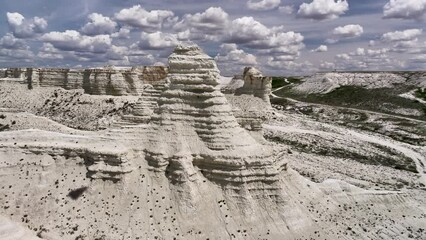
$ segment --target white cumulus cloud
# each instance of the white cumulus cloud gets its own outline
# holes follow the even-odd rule
[[[225,40],[225,42],[240,44],[249,48],[256,49],[256,54],[261,55],[270,56],[268,62],[273,63],[271,66],[280,63],[292,61],[296,59],[300,56],[300,51],[305,47],[303,43],[304,38],[300,33],[292,32],[294,31],[285,32],[283,26],[269,28],[256,20],[252,17],[242,17],[232,21],[228,30]]]
[[[245,43],[252,42],[258,40],[263,40],[271,34],[271,30],[267,27],[261,23],[257,21],[252,17],[244,17],[233,20],[228,31],[228,41],[236,43]]]
[[[144,33],[144,31],[141,35],[141,40],[138,44],[139,48],[144,50],[149,49],[161,49],[175,47],[178,43],[177,36],[174,34],[160,32],[150,33]]]
[[[408,41],[413,40],[422,34],[422,29],[406,29],[408,30],[400,31],[390,32],[383,34],[382,39],[384,41],[389,42],[404,41]]]
[[[363,27],[357,24],[351,24],[349,25],[341,26],[334,29],[333,31],[333,35],[334,35],[341,38],[351,38],[360,36],[364,32]]]
[[[65,51],[89,52],[96,53],[104,53],[108,51],[112,44],[111,36],[107,35],[85,36],[74,30],[67,30],[64,32],[50,32],[45,34],[40,38],[45,42],[50,43],[56,48]]]
[[[419,20],[424,19],[424,18],[426,14],[426,0],[391,0],[384,6],[383,13],[384,18],[412,19]]]
[[[237,48],[239,47],[235,44],[223,44],[220,46],[220,50],[219,54],[214,59],[220,63],[235,64],[247,66],[248,65],[256,65],[257,63],[256,57],[252,54],[247,53],[244,51]]]
[[[250,9],[254,10],[261,11],[271,10],[276,8],[281,4],[281,0],[249,0],[247,3],[247,7]]]
[[[26,19],[24,16],[17,12],[7,12],[6,17],[7,15],[7,21],[10,28],[14,36],[18,38],[31,38],[35,36],[35,35],[39,33],[43,33],[46,29],[48,24],[46,20],[42,18],[38,17],[35,17],[31,19]]]
[[[288,6],[281,6],[278,8],[279,12],[286,14],[292,14],[294,11],[294,6],[286,5]]]
[[[125,27],[121,27],[119,31],[111,34],[111,37],[116,38],[122,39],[126,39],[130,38],[130,31],[131,33],[130,29],[129,29]]]
[[[84,34],[88,35],[92,35],[110,34],[114,32],[117,26],[117,23],[112,20],[108,17],[106,17],[101,14],[95,13],[93,13],[88,16],[89,22],[85,25],[83,26],[81,30]]]
[[[27,46],[24,40],[20,39],[18,39],[11,34],[12,33],[7,33],[6,35],[1,38],[0,39],[0,47],[6,49],[29,49],[29,46]]]
[[[304,18],[310,19],[319,20],[335,19],[349,10],[349,3],[345,0],[314,0],[310,3],[304,3],[300,5],[298,12],[298,16]]]
[[[156,10],[148,11],[143,8],[139,5],[136,5],[130,8],[123,9],[119,12],[115,14],[115,20],[124,24],[134,27],[140,28],[146,32],[154,32],[162,28],[163,26],[172,24],[176,22],[177,18],[172,11],[164,10]]]
[[[312,50],[312,52],[327,52],[328,51],[328,47],[325,45],[321,45],[317,48]]]
[[[211,7],[201,13],[189,14],[184,15],[182,20],[175,25],[174,28],[175,31],[179,32],[182,38],[201,39],[209,39],[213,40],[223,33],[229,23],[229,15],[222,8],[218,7]]]
[[[363,48],[358,48],[353,52],[349,53],[350,56],[364,56],[366,54],[366,50]]]

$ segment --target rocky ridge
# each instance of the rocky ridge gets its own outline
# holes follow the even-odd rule
[[[405,74],[382,72],[365,73],[361,72],[330,72],[328,73],[318,73],[308,77],[304,79],[303,83],[295,87],[294,90],[306,94],[321,93],[323,94],[328,93],[340,87],[345,86],[356,86],[363,87],[368,89],[383,88],[390,88],[397,84],[405,83],[410,84],[415,84],[414,81],[411,83],[406,79],[410,77]]]
[[[120,68],[110,67],[87,69],[71,69],[49,68],[11,68],[3,70],[0,75],[1,81],[13,81],[27,84],[29,88],[61,87],[67,90],[76,89],[83,89],[85,93],[93,95],[114,95],[112,96],[140,95],[144,84],[154,84],[163,80],[167,75],[167,68],[160,66],[145,66],[147,67]]]

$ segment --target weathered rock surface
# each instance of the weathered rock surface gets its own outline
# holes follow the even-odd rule
[[[234,114],[240,126],[251,132],[257,132],[261,134],[262,126],[266,116],[270,114],[271,106],[269,96],[271,93],[271,77],[264,77],[260,71],[252,67],[248,67],[244,69],[242,76],[237,75],[230,79],[225,79],[221,78],[220,87],[222,92],[223,92],[233,108]]]
[[[0,131],[0,214],[13,222],[20,222],[43,239],[87,240],[101,239],[345,239],[423,239],[426,214],[425,192],[421,187],[416,173],[408,171],[400,176],[401,182],[409,181],[408,187],[393,191],[381,187],[394,181],[387,172],[384,184],[378,180],[377,167],[370,168],[340,157],[324,160],[325,170],[335,180],[320,175],[312,181],[287,167],[287,160],[304,174],[316,173],[321,158],[297,152],[297,148],[277,142],[268,142],[261,136],[256,137],[240,126],[235,115],[235,106],[241,109],[264,108],[269,105],[260,98],[249,94],[225,96],[219,90],[219,72],[214,61],[193,44],[183,44],[169,57],[170,67],[167,79],[162,84],[145,86],[139,99],[127,96],[113,97],[82,95],[74,98],[88,101],[87,109],[98,108],[91,99],[102,99],[103,103],[132,101],[137,102],[130,114],[123,111],[124,118],[111,128],[100,131],[81,131],[63,126],[59,117],[56,122],[24,107],[23,95],[29,102],[45,94],[53,98],[66,99],[77,92],[46,88],[29,89],[12,90],[18,86],[11,83],[0,99],[7,96],[0,104],[0,124],[8,124],[9,128]],[[270,109],[271,113],[266,127],[268,138],[298,139],[293,133],[303,133],[302,144],[333,144],[333,134],[339,133],[336,148],[348,143],[354,146],[348,150],[365,154],[371,145],[365,142],[376,140],[373,136],[357,141],[347,141],[344,132],[357,136],[362,135],[339,128],[324,134],[329,129],[314,121],[288,116]],[[66,114],[78,116],[90,113],[76,111],[74,101],[52,102],[52,113],[58,104],[65,113],[67,108],[73,110]],[[360,188],[345,182],[348,175],[354,183],[362,175],[364,183],[374,179],[375,188]],[[416,148],[392,144],[410,154],[421,160]],[[39,109],[47,99],[36,101],[30,109]]]
[[[88,69],[70,69],[48,68],[12,68],[5,70],[2,81],[15,79],[27,83],[29,88],[48,87],[60,87],[67,90],[76,89],[83,89],[87,94],[96,95],[114,95],[112,96],[140,95],[144,84],[156,84],[163,81],[167,74],[167,68],[160,66],[149,66],[145,67],[121,68],[111,67]]]
[[[245,67],[243,75],[244,85],[240,88],[236,90],[236,94],[238,95],[243,94],[249,94],[262,99],[269,104],[270,104],[269,94],[270,95],[271,94],[272,86],[271,84],[272,80],[270,77],[264,77],[260,71],[253,67]]]
[[[272,153],[269,148],[258,143],[239,125],[233,114],[232,108],[225,97],[220,91],[218,80],[220,75],[215,63],[210,57],[203,53],[197,45],[179,45],[169,59],[170,71],[168,77],[170,83],[165,91],[161,95],[158,102],[159,106],[152,119],[153,129],[159,129],[160,133],[156,132],[155,145],[148,144],[148,151],[150,156],[162,155],[166,159],[176,159],[174,155],[178,153],[178,158],[184,157],[192,164],[198,167],[207,178],[227,186],[231,185],[244,185],[250,182],[256,184],[256,182],[273,182],[277,181],[276,177],[282,169],[282,163],[272,157]],[[173,140],[177,132],[186,137],[180,141]],[[167,142],[163,150],[159,147],[162,142]],[[158,161],[155,166],[162,165]],[[257,190],[254,185],[252,191]]]
[[[8,109],[11,111],[23,111],[47,117],[59,123],[76,129],[93,130],[105,129],[109,127],[124,114],[130,111],[132,105],[137,101],[138,97],[134,96],[121,97],[117,96],[96,96],[84,94],[82,90],[74,90],[68,91],[61,88],[36,88],[29,90],[25,84],[3,83],[0,89],[0,108]]]
[[[26,228],[12,221],[5,217],[0,215],[0,239],[5,240],[41,240],[41,239],[35,236],[35,234]]]
[[[221,87],[221,91],[226,94],[235,94],[235,91],[240,88],[243,87],[244,83],[243,76],[241,75],[237,75],[233,77],[232,76],[231,80],[225,79],[222,78]]]

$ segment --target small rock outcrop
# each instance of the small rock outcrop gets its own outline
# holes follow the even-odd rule
[[[236,75],[225,85],[221,87],[221,92],[223,92],[232,106],[234,111],[234,115],[241,126],[252,133],[256,132],[261,134],[262,128],[262,124],[268,113],[271,109],[271,105],[269,96],[271,93],[272,86],[270,77],[264,77],[260,71],[252,67],[246,67],[243,72],[243,75]]]
[[[249,94],[262,99],[270,105],[270,101],[269,96],[271,94],[272,86],[271,84],[273,80],[269,77],[264,77],[261,72],[257,69],[253,67],[245,67],[243,75],[244,84],[241,88],[237,89],[235,93],[238,95],[243,94]]]
[[[229,82],[227,82],[221,86],[221,91],[226,94],[235,94],[235,91],[240,88],[243,87],[244,83],[243,76],[241,75],[234,75]]]

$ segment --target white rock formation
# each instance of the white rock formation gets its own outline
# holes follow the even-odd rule
[[[162,82],[167,75],[167,67],[157,66],[148,66],[144,67],[135,67],[131,68],[127,67],[110,67],[86,69],[72,69],[50,68],[12,68],[5,70],[3,80],[16,80],[14,81],[28,84],[29,89],[41,87],[60,87],[68,90],[73,89],[84,89],[86,94],[99,95],[107,95],[120,96],[133,95],[137,96],[141,94],[144,84],[157,84],[157,82]]]
[[[198,46],[191,44],[182,44],[177,47],[169,59],[169,73],[168,78],[170,82],[168,89],[163,92],[159,100],[159,107],[156,114],[153,118],[153,129],[158,129],[160,133],[156,132],[155,144],[147,148],[150,156],[163,156],[161,160],[170,159],[170,164],[175,163],[176,154],[180,155],[184,152],[188,161],[202,170],[204,175],[212,181],[216,181],[224,185],[263,182],[273,182],[277,180],[276,176],[282,170],[283,164],[272,156],[272,152],[269,148],[258,143],[243,129],[239,125],[233,114],[232,108],[225,97],[220,91],[218,80],[220,75],[216,65],[212,58],[203,53]],[[176,134],[180,135],[185,138],[177,142]],[[153,160],[155,166],[167,165]]]
[[[343,73],[318,73],[314,75],[304,79],[303,83],[294,88],[296,91],[308,94],[315,93],[321,93],[323,94],[328,93],[340,87],[345,86],[355,86],[364,87],[368,89],[381,88],[390,88],[394,85],[392,84],[405,83],[406,79],[400,74],[382,72],[384,73],[347,73],[341,72]]]
[[[9,220],[0,219],[0,240],[5,226],[10,226],[9,221],[19,222],[42,238],[54,240],[97,239],[239,239],[421,239],[424,235],[425,217],[425,192],[413,185],[399,191],[378,191],[358,188],[341,180],[328,179],[320,183],[311,181],[291,169],[286,169],[286,159],[293,159],[293,163],[315,172],[321,161],[307,161],[313,155],[291,152],[288,146],[255,138],[238,124],[231,106],[219,89],[218,80],[219,74],[215,62],[194,44],[179,45],[170,57],[170,73],[161,90],[152,85],[145,89],[134,110],[135,116],[146,117],[140,122],[124,122],[113,128],[101,131],[81,131],[65,127],[46,118],[20,112],[13,103],[31,101],[46,91],[54,100],[56,95],[74,95],[75,91],[41,88],[23,91],[0,88],[7,101],[0,100],[0,124],[16,122],[9,130],[0,131],[0,214]],[[348,140],[341,127],[324,134],[324,126],[315,121],[287,116],[287,120],[280,122],[284,115],[274,111],[274,120],[267,125],[269,131],[279,131],[270,138],[286,139],[293,136],[285,132],[313,131],[302,139],[313,146],[325,141],[331,145],[335,144],[333,134],[339,133],[338,144],[358,144],[359,140]],[[355,176],[376,175],[377,166],[361,168],[350,160],[337,157],[326,160],[328,172],[336,168],[337,176],[350,175],[357,168]],[[130,96],[112,97],[84,95],[63,104],[72,109],[76,101],[90,102],[82,97],[112,101],[125,101]],[[419,178],[414,172],[397,176],[414,182]],[[243,101],[251,98],[266,104],[262,99],[248,94],[242,94]],[[365,152],[372,144],[356,145]],[[385,176],[388,183],[393,176],[389,172]],[[381,176],[375,176],[376,181],[369,184],[380,183]],[[403,146],[408,153],[416,153],[409,147]],[[358,136],[357,131],[351,131],[351,136]],[[88,104],[88,109],[97,107]],[[64,115],[73,114],[64,110]],[[39,101],[43,106],[45,98]]]
[[[242,87],[243,87],[244,83],[243,76],[239,75],[235,75],[229,82],[224,82],[226,83],[222,84],[221,89],[222,92],[228,94],[234,94],[236,90]]]
[[[249,94],[262,99],[270,105],[270,101],[269,96],[271,94],[272,84],[271,86],[272,79],[269,77],[264,77],[260,71],[253,67],[245,67],[243,75],[244,85],[240,88],[236,90],[236,94]]]

